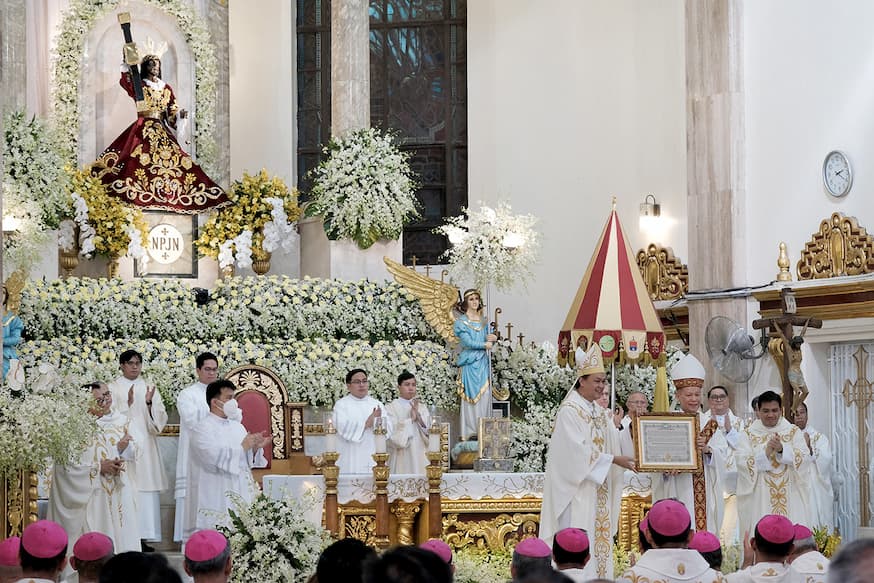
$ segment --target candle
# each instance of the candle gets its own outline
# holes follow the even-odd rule
[[[375,453],[381,454],[386,452],[386,436],[385,432],[382,431],[378,432],[374,432],[375,449]]]
[[[440,452],[440,434],[436,432],[429,433],[428,450],[430,452]]]
[[[325,452],[337,452],[336,437],[336,430],[334,426],[333,417],[329,415],[326,419],[325,426]]]

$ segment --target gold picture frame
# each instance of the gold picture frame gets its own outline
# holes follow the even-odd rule
[[[633,422],[633,438],[636,457],[636,467],[638,472],[699,472],[704,467],[701,452],[697,446],[697,441],[700,431],[698,414],[676,413],[647,413],[636,416]]]
[[[508,459],[511,440],[511,421],[509,418],[489,417],[481,417],[479,420],[479,437],[478,442],[480,459]]]

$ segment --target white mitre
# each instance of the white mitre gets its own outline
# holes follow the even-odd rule
[[[704,383],[705,373],[705,369],[701,362],[691,354],[687,354],[671,368],[671,378],[676,388],[679,389],[686,387],[702,387]]]

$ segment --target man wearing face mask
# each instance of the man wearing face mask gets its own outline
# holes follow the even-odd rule
[[[269,442],[271,436],[260,433],[247,433],[241,422],[242,414],[234,397],[236,387],[229,380],[218,380],[207,385],[205,399],[209,406],[209,413],[193,427],[190,438],[187,497],[191,499],[185,506],[183,539],[187,540],[196,530],[213,529],[220,524],[228,524],[228,510],[234,507],[229,493],[236,493],[248,504],[258,492],[258,487],[252,475],[251,467],[266,467],[267,461],[263,454],[263,449]]]

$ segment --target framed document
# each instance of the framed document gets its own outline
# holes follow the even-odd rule
[[[143,214],[148,224],[149,231],[146,249],[149,259],[145,270],[141,261],[135,261],[135,277],[172,278],[198,278],[198,253],[193,243],[198,238],[197,215],[190,215],[151,211],[144,211]]]
[[[674,413],[645,413],[637,416],[634,421],[634,443],[637,462],[636,461],[637,472],[663,472],[667,471],[690,472],[701,471],[703,467],[701,453],[696,444],[699,431],[698,414]]]

